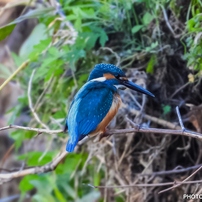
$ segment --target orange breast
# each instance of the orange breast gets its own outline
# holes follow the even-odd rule
[[[113,101],[111,107],[109,111],[105,117],[100,123],[101,124],[98,124],[97,128],[88,135],[98,135],[104,133],[105,131],[106,126],[107,126],[114,117],[116,114],[117,113],[122,101],[121,100],[120,95],[117,93],[115,93],[113,97]]]

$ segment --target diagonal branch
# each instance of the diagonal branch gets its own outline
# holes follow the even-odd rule
[[[64,151],[56,158],[51,162],[48,163],[43,166],[36,167],[30,168],[23,170],[18,171],[9,173],[0,174],[0,184],[2,184],[11,180],[14,178],[16,178],[32,174],[37,174],[49,172],[55,170],[57,166],[63,158],[65,158],[68,153],[69,152]]]
[[[171,187],[163,190],[158,193],[158,194],[163,193],[177,187],[181,185],[181,184],[185,184],[187,181],[188,180],[200,170],[202,169],[202,166],[201,166],[189,176],[185,179],[179,184],[174,185]],[[202,183],[202,180],[201,181]]]
[[[4,82],[0,87],[0,92],[5,86],[5,85],[9,83],[14,77],[16,75],[24,68],[29,64],[30,60],[29,59],[27,60],[20,65],[18,69],[17,68],[13,74],[9,76],[9,78],[4,81]]]

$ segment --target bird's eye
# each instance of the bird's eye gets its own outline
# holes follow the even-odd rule
[[[115,75],[115,76],[118,80],[120,77],[120,75]]]

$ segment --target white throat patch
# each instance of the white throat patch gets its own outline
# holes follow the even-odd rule
[[[123,85],[119,84],[120,85],[113,85],[118,89],[120,89],[123,90],[127,88]]]
[[[104,77],[100,77],[98,78],[90,80],[93,81],[97,81],[102,82],[106,81],[106,78]]]

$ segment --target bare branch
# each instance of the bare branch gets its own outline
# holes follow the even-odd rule
[[[188,180],[200,170],[202,169],[202,166],[201,166],[189,176],[179,184],[177,184],[169,188],[163,190],[158,193],[158,194],[163,193],[177,187],[181,185],[182,184],[186,184],[187,183],[188,185],[187,181],[188,183],[187,179]],[[198,180],[201,181],[202,183],[202,180]]]
[[[198,168],[202,166],[202,164],[198,164],[200,165],[191,166],[191,167],[184,168],[180,166],[176,166],[178,167],[172,170],[161,171],[149,173],[143,173],[139,175],[143,176],[149,176],[151,175],[155,176],[159,175],[174,174],[184,172],[190,171],[190,170]]]
[[[132,120],[127,119],[133,126],[135,128],[125,129],[118,129],[120,130],[114,129],[111,130],[107,132],[112,135],[115,134],[121,134],[138,132],[147,133],[167,134],[178,135],[187,136],[193,138],[201,139],[202,141],[202,134],[188,130],[184,128],[181,130],[162,129],[154,128],[148,128],[138,125],[131,121]],[[14,125],[10,125],[2,128],[0,128],[0,131],[5,130],[11,129],[11,128],[27,130],[31,131],[35,131],[39,133],[43,133],[54,134],[61,133],[64,131],[62,130],[49,130],[36,128],[26,127]],[[177,110],[179,121],[182,122],[181,117],[178,111]]]
[[[55,170],[55,169],[60,162],[68,153],[69,152],[64,151],[56,158],[51,162],[46,164],[43,166],[31,168],[10,173],[0,174],[0,184],[2,184],[11,180],[14,178],[25,176],[31,174],[36,174],[48,172]]]
[[[164,120],[153,116],[148,115],[143,113],[142,116],[143,117],[146,119],[158,124],[164,127],[166,127],[170,129],[180,130],[181,128],[181,127],[175,124]],[[131,108],[129,109],[131,113],[135,115],[139,115],[140,111],[133,109],[135,108]],[[128,106],[123,103],[122,104],[123,106],[127,108]]]
[[[167,14],[163,6],[161,5],[160,5],[162,9],[165,21],[166,21],[167,26],[170,30],[174,37],[175,38],[180,38],[181,36],[181,34],[179,34],[177,35],[172,28],[170,24],[168,19]]]
[[[62,130],[50,130],[37,128],[27,127],[15,125],[11,125],[4,127],[0,128],[0,131],[11,129],[19,129],[31,131],[34,131],[38,133],[41,133],[54,134],[62,133],[64,131]]]
[[[178,181],[172,182],[163,183],[149,184],[138,184],[128,185],[112,186],[95,186],[90,184],[86,184],[89,186],[93,188],[109,189],[114,188],[124,188],[139,187],[158,187],[172,185],[178,184],[176,185],[189,184],[202,183],[202,180],[197,180],[195,181],[190,181],[182,182]]]

